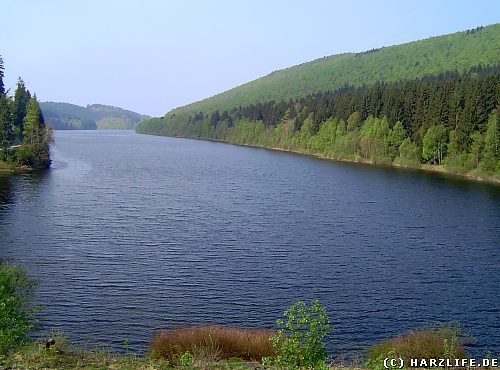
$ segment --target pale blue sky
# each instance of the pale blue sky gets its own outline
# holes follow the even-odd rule
[[[40,100],[62,101],[82,105],[97,103],[114,105],[151,115],[162,115],[172,108],[202,99],[280,69],[329,55],[397,44],[499,22],[500,0],[455,1],[447,0],[392,1],[248,0],[182,0],[176,1],[144,0],[138,1],[116,0],[4,0],[0,6],[0,51],[5,63],[5,85],[13,90],[18,76],[22,77],[30,90],[35,92]]]

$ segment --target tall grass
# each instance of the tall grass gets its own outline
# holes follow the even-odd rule
[[[402,358],[406,362],[412,359],[430,359],[447,358],[451,359],[460,358],[466,358],[467,355],[464,346],[465,342],[471,338],[460,327],[457,323],[448,323],[413,331],[407,334],[383,341],[371,347],[368,351],[369,363],[375,364],[379,358],[389,357],[391,352],[398,358]]]
[[[221,359],[238,358],[251,361],[259,361],[264,357],[270,356],[274,355],[274,350],[269,338],[275,334],[274,331],[266,329],[253,329],[234,327],[227,327],[215,325],[205,325],[201,326],[189,326],[181,327],[171,330],[163,330],[155,334],[150,344],[149,351],[152,358],[162,358],[170,360],[174,360],[187,352],[191,353],[195,357],[201,357],[210,362],[214,362]]]

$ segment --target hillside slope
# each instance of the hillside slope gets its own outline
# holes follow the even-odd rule
[[[149,117],[122,108],[105,105],[97,104],[88,105],[84,107],[72,104],[59,102],[42,102],[40,104],[46,123],[55,129],[133,129],[138,122]]]
[[[377,82],[393,82],[401,80],[410,80],[453,70],[463,71],[475,65],[490,65],[500,62],[500,23],[489,26],[389,47],[380,48],[361,53],[350,53],[330,56],[275,72],[263,77],[209,98],[172,110],[171,114],[182,115],[202,112],[207,113],[217,109],[221,112],[237,107],[272,100],[285,100],[304,96],[319,91],[335,90],[345,85],[357,86],[373,84]]]
[[[500,24],[454,34],[358,54],[347,54],[326,58],[277,72],[209,99],[176,109],[161,117],[143,121],[135,128],[138,133],[216,140],[239,144],[275,148],[340,160],[389,164],[457,174],[477,179],[500,183],[500,138],[498,132],[500,114]]]

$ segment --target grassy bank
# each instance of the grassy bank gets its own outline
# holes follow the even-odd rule
[[[100,348],[92,349],[69,343],[61,332],[54,333],[50,337],[54,343],[48,347],[49,337],[35,341],[30,342],[7,355],[0,355],[0,369],[178,369],[250,369],[263,368],[259,360],[251,361],[247,358],[259,354],[263,347],[272,348],[266,334],[270,331],[264,330],[247,330],[239,328],[232,328],[209,325],[201,327],[186,327],[171,331],[162,331],[156,334],[152,341],[147,355],[143,356],[133,352],[119,353]]]
[[[49,348],[46,347],[45,340],[36,341],[28,344],[7,356],[0,356],[0,369],[74,369],[116,369],[123,370],[142,369],[146,370],[161,369],[253,369],[261,367],[258,362],[252,363],[237,358],[225,359],[215,359],[201,356],[202,348],[190,358],[178,356],[172,359],[148,356],[142,356],[132,352],[121,354],[105,349],[90,349],[68,343],[63,336],[56,336],[54,345]]]
[[[0,176],[9,176],[17,174],[25,173],[29,172],[34,171],[34,168],[26,165],[21,165],[10,163],[0,160]]]
[[[263,365],[261,355],[275,355],[273,347],[267,343],[270,331],[262,330],[209,326],[185,327],[170,331],[161,331],[154,336],[147,355],[141,356],[132,352],[120,354],[104,349],[89,349],[69,343],[62,333],[53,333],[54,344],[48,348],[46,344],[48,338],[30,342],[8,355],[0,355],[0,369],[286,369],[300,368],[292,366]],[[420,358],[424,359],[435,358],[468,358],[464,345],[466,337],[456,324],[445,324],[412,331],[400,336],[382,341],[366,349],[364,358],[349,362],[342,362],[335,358],[330,358],[321,365],[308,368],[323,369],[355,369],[382,370],[385,358],[403,358],[407,364],[410,358]]]
[[[10,175],[15,173],[15,168],[12,166],[3,161],[0,160],[0,176],[3,175]]]

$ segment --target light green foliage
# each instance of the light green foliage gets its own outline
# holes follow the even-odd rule
[[[30,306],[30,302],[33,297],[35,288],[35,283],[29,279],[25,270],[21,267],[0,259],[0,355],[9,352],[25,342],[27,338],[27,334],[34,326],[33,307]]]
[[[228,141],[238,144],[252,144],[259,143],[261,137],[265,130],[265,127],[262,121],[252,122],[247,120],[243,120],[236,123],[232,129],[231,133],[227,137]],[[206,132],[206,137],[210,137],[209,132]],[[207,130],[209,127],[207,125]]]
[[[416,165],[420,164],[421,156],[421,149],[409,138],[405,138],[399,147],[399,151],[400,155],[395,159],[395,163],[405,165]]]
[[[400,155],[400,147],[407,135],[402,123],[398,121],[391,130],[390,129],[385,140],[385,150],[388,156],[393,160]]]
[[[351,159],[354,159],[359,152],[359,147],[360,135],[359,130],[347,131],[346,126],[346,122],[341,119],[337,127],[335,138],[335,143],[333,149],[333,153],[335,157]]]
[[[302,146],[306,146],[308,141],[310,137],[314,135],[314,125],[313,120],[311,115],[309,115],[304,121],[300,130],[299,135],[298,133],[299,140],[302,144]]]
[[[288,369],[299,368],[312,368],[316,369],[326,367],[325,362],[328,357],[325,346],[323,341],[330,328],[329,319],[324,308],[317,299],[312,299],[310,307],[300,300],[295,303],[284,312],[288,321],[277,320],[277,324],[279,328],[277,334],[271,338],[272,343],[276,351],[276,356],[272,358],[266,358],[262,360],[266,364]]]
[[[353,131],[360,128],[362,123],[361,116],[362,115],[358,112],[353,112],[349,117],[347,121],[347,130],[352,132]]]
[[[193,358],[193,355],[188,351],[187,351],[180,357],[179,362],[182,366],[186,366],[190,364]]]
[[[316,136],[316,140],[312,142],[311,149],[317,152],[328,154],[331,154],[335,140],[338,120],[334,118],[330,118],[321,124],[317,135]]]
[[[444,126],[440,124],[431,127],[428,129],[423,139],[423,151],[422,155],[424,160],[436,164],[441,164],[446,153],[448,135]]]
[[[294,121],[287,118],[284,118],[281,123],[280,123],[275,127],[273,135],[274,135],[273,140],[276,144],[279,144],[286,148],[288,141],[293,137],[294,131]]]
[[[340,121],[337,126],[335,135],[336,137],[336,142],[338,143],[341,138],[346,134],[346,124],[344,120],[340,120]]]
[[[483,137],[480,132],[475,131],[471,136],[472,142],[469,156],[472,167],[474,168],[478,166],[481,157],[481,153],[483,148]]]
[[[447,148],[447,156],[444,161],[445,168],[450,172],[455,173],[467,173],[475,167],[471,158],[468,153],[464,151],[460,151],[459,146],[458,136],[456,130],[451,130],[449,133],[449,138]]]
[[[360,141],[361,153],[363,157],[375,160],[385,158],[385,148],[384,143],[389,132],[389,125],[386,118],[380,119],[369,116],[361,129],[361,136]]]
[[[494,111],[489,117],[487,129],[484,136],[484,147],[482,153],[482,157],[480,161],[480,169],[489,175],[493,175],[495,172],[495,162],[499,157],[499,153],[500,149],[498,128],[499,118],[497,111]]]
[[[457,351],[458,337],[456,332],[453,332],[451,337],[450,339],[446,338],[443,340],[444,354],[444,358],[449,359],[454,359],[456,355]]]

